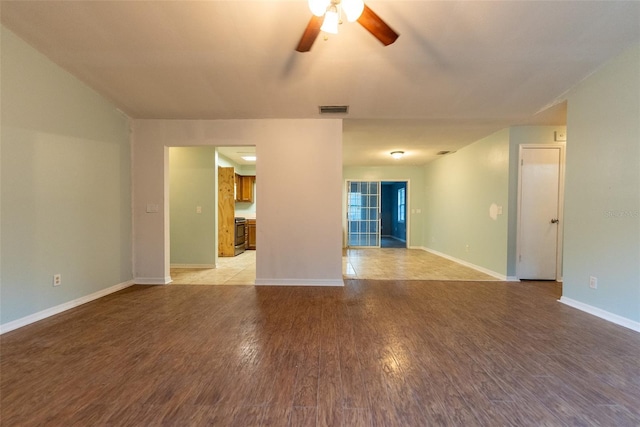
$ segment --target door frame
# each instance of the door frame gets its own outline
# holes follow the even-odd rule
[[[343,193],[343,249],[349,249],[348,230],[348,183],[352,181],[359,181],[378,182],[380,186],[382,182],[403,182],[406,184],[405,205],[406,229],[406,237],[405,241],[406,245],[406,249],[410,249],[410,242],[411,220],[412,215],[410,198],[411,190],[411,180],[407,178],[387,179],[378,178],[374,179],[358,178],[344,178]]]
[[[555,281],[562,282],[563,241],[564,217],[563,213],[564,203],[565,167],[565,150],[566,146],[563,144],[519,144],[518,171],[517,202],[516,253],[516,277],[520,278],[518,261],[521,250],[521,239],[520,235],[521,227],[522,178],[523,151],[529,149],[559,149],[559,177],[558,200],[558,230],[556,244],[556,268]]]
[[[383,209],[382,198],[382,188],[384,183],[393,184],[404,184],[405,194],[405,221],[404,219],[405,237],[404,241],[405,245],[404,248],[408,248],[409,238],[409,220],[410,216],[409,201],[409,184],[408,180],[396,179],[391,180],[380,180],[381,195],[380,214],[380,219],[382,222],[382,213]],[[397,209],[397,206],[392,207]],[[382,239],[382,233],[381,236]]]

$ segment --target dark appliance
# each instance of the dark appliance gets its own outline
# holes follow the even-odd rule
[[[246,219],[242,217],[235,217],[235,229],[234,246],[235,244],[234,257],[244,252],[246,248],[245,236],[246,232],[245,233],[246,223]]]

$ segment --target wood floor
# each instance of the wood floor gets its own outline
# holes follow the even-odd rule
[[[612,324],[559,303],[560,285],[554,282],[492,282],[347,280],[346,288],[218,286],[135,286],[0,337],[1,426],[202,426],[423,426],[436,425],[475,426],[575,425],[640,426],[640,334]]]

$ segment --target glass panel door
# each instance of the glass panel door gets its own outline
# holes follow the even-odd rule
[[[348,247],[380,247],[380,181],[347,181],[347,207]]]

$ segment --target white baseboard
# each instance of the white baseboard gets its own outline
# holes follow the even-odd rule
[[[630,329],[640,333],[640,323],[629,319],[587,304],[562,296],[559,301],[564,304],[585,312],[613,323]]]
[[[123,289],[133,285],[135,281],[131,280],[131,281],[124,282],[102,290],[95,292],[91,294],[38,312],[22,318],[0,325],[0,335],[27,325],[63,312],[81,305],[92,301]]]
[[[433,254],[473,269],[496,278],[503,281],[518,281],[518,279],[512,276],[507,277],[507,276],[493,271],[480,266],[475,265],[466,261],[458,259],[449,255],[440,252],[429,248],[423,247],[419,248]]]
[[[170,268],[177,268],[196,269],[213,269],[217,268],[215,264],[172,264],[171,263]]]
[[[165,285],[169,284],[173,281],[169,275],[164,277],[138,277],[134,278],[134,283],[141,285]]]
[[[291,279],[256,279],[255,284],[257,286],[340,286],[344,286],[344,282],[342,279],[336,280],[313,280]]]

